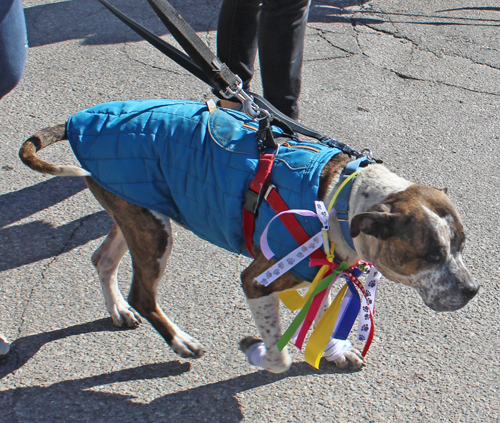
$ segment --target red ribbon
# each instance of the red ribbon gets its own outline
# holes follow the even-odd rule
[[[297,348],[302,349],[303,343],[307,333],[313,323],[315,318],[328,291],[328,289],[325,289],[317,294],[313,299],[311,305],[305,318],[303,322],[299,333],[296,340],[295,345]],[[339,264],[335,261],[331,262],[325,258],[310,258],[309,266],[323,266],[325,265],[329,267],[329,269],[324,276],[325,278],[331,274],[332,272]]]
[[[317,293],[313,299],[310,307],[308,311],[296,340],[295,341],[295,345],[300,351],[301,349],[308,331],[313,323],[326,295],[328,291],[328,288],[322,291]],[[331,262],[325,258],[315,258],[309,257],[309,267],[316,266],[328,266],[329,268],[324,277],[331,275],[333,271],[338,265],[336,261]]]
[[[329,276],[332,272],[338,265],[339,264],[335,261],[331,262],[325,257],[326,258],[314,258],[310,257],[309,267],[318,266],[323,266],[325,265],[329,267],[328,271],[325,275],[325,277]]]

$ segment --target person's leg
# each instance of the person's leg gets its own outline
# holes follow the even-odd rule
[[[25,19],[21,0],[4,0],[0,2],[0,99],[13,89],[20,80],[23,74],[24,70],[27,52],[27,40]]]
[[[221,61],[227,65],[231,71],[240,76],[243,81],[245,90],[249,90],[249,85],[254,73],[254,65],[257,49],[257,37],[258,23],[261,0],[223,0],[221,7],[218,24],[217,35],[217,55]]]
[[[2,0],[0,3],[0,99],[13,89],[20,80],[23,74],[25,65],[27,50],[27,40],[25,19],[21,0]],[[10,350],[10,344],[8,340],[4,335],[0,334],[0,358],[6,357]]]
[[[298,117],[298,101],[301,85],[301,75],[304,41],[310,3],[310,0],[263,0],[259,23],[258,44],[264,97],[283,113],[295,119]]]

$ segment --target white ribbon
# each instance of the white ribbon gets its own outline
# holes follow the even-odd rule
[[[361,297],[361,306],[359,318],[358,336],[358,340],[366,341],[371,328],[370,312],[374,314],[375,299],[378,286],[382,274],[376,270],[374,266],[372,266],[366,281],[365,288],[366,298],[363,294]]]
[[[262,274],[255,278],[257,282],[265,286],[270,284],[316,250],[322,245],[322,236],[320,231],[312,238],[294,250]]]
[[[308,256],[324,244],[323,239],[322,232],[329,229],[329,214],[326,207],[322,201],[315,201],[315,205],[317,213],[309,210],[299,209],[294,209],[285,211],[278,214],[271,219],[263,232],[261,236],[260,243],[261,251],[268,260],[275,256],[268,243],[268,231],[273,220],[284,214],[291,213],[306,217],[319,217],[323,227],[321,231],[316,234],[305,243],[301,245],[255,279],[260,284],[267,286]]]
[[[349,349],[352,345],[351,341],[347,340],[342,340],[331,338],[328,343],[324,351],[324,355],[325,359],[329,361],[333,361],[343,355],[344,352]]]

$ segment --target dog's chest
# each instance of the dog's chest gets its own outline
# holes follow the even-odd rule
[[[259,155],[255,137],[257,124],[242,113],[220,109],[210,112],[204,103],[170,100],[150,100],[144,101],[114,102],[100,105],[72,116],[68,122],[68,136],[75,154],[82,165],[100,185],[128,201],[166,215],[191,230],[198,236],[232,252],[241,253],[244,242],[242,231],[242,207],[247,189],[257,170]],[[280,148],[271,175],[271,181],[290,208],[314,208],[321,172],[324,166],[338,151],[315,144],[291,141]],[[273,223],[274,228],[270,232],[271,244],[278,256],[289,251],[287,246],[296,247],[295,243],[280,223]],[[275,213],[264,202],[259,210],[254,241],[260,246],[260,234]],[[306,230],[312,235],[319,230],[316,219],[300,219]],[[276,136],[282,131],[273,127]]]

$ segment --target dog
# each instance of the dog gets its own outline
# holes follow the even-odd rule
[[[103,179],[113,165],[126,170],[125,179],[142,172],[163,175],[166,180],[161,182],[161,192],[174,191],[171,185],[179,179],[189,179],[191,170],[181,172],[179,161],[184,159],[184,151],[158,170],[158,155],[168,156],[174,153],[172,144],[179,143],[185,151],[192,149],[195,137],[189,131],[205,130],[210,144],[225,154],[239,136],[241,128],[255,133],[252,120],[242,113],[202,103],[178,102],[173,106],[159,100],[153,103],[129,102],[106,103],[104,109],[88,109],[80,119],[76,114],[68,122],[43,129],[25,141],[19,152],[22,162],[35,171],[56,176],[83,176],[89,189],[115,222],[110,233],[91,257],[101,283],[107,310],[116,326],[136,327],[143,318],[147,319],[177,354],[185,358],[198,358],[204,353],[201,343],[177,327],[164,313],[156,301],[156,292],[172,249],[171,218],[187,228],[192,228],[210,212],[198,204],[194,216],[184,217],[179,212],[181,204],[175,204],[164,212],[159,212],[157,194],[145,186],[134,190],[155,198],[153,207],[143,199],[134,199],[130,189],[117,186],[113,171],[107,184]],[[480,289],[462,262],[462,251],[465,239],[464,228],[458,212],[444,190],[414,184],[396,175],[379,163],[362,168],[354,181],[348,198],[350,233],[354,249],[347,242],[340,229],[339,222],[334,213],[330,217],[329,239],[335,244],[335,253],[351,266],[361,260],[372,263],[388,279],[415,288],[427,306],[436,311],[453,311],[465,306]],[[281,336],[278,293],[305,285],[303,278],[289,271],[267,286],[257,283],[256,278],[276,263],[276,259],[266,259],[258,245],[253,246],[254,261],[241,273],[242,287],[264,346],[259,366],[271,372],[282,373],[292,365],[286,347],[281,352],[275,345]],[[332,156],[317,169],[317,198],[328,204],[339,184],[345,167],[351,160],[348,155],[341,152]],[[49,164],[38,158],[35,153],[52,144],[69,138],[77,158],[91,171],[74,166]],[[120,293],[117,282],[117,268],[127,250],[132,256],[133,276],[127,302]],[[358,369],[365,364],[359,351],[350,347],[332,361],[342,369]],[[139,148],[142,155],[142,142],[154,145],[154,157],[129,158],[127,148]],[[82,159],[86,133],[93,133],[88,151],[98,149],[98,156],[86,161]],[[286,155],[307,149],[316,150],[310,143],[302,147],[300,143],[279,149]],[[204,156],[198,163],[195,155],[186,159],[191,168],[209,166]],[[247,336],[239,345],[245,354],[258,339]],[[106,148],[110,134],[120,139],[115,146]],[[241,215],[242,204],[230,207],[229,213]],[[155,144],[161,136],[170,140],[164,148]],[[203,178],[198,178],[187,191],[196,191]],[[173,118],[183,113],[182,122],[173,124]],[[107,124],[110,130],[104,135],[99,132]],[[223,185],[232,185],[234,181],[227,178]],[[143,120],[131,127],[131,122],[137,118]],[[189,122],[193,122],[193,130],[184,128]],[[225,224],[224,219],[210,218],[218,223]],[[113,127],[112,119],[123,119]],[[231,164],[215,166],[217,171]],[[245,252],[244,243],[240,243],[240,252]],[[134,135],[132,143],[125,137]],[[156,133],[149,128],[154,123]],[[193,151],[200,151],[201,147],[195,146]],[[247,141],[242,148],[250,148]],[[75,118],[80,126],[75,129]],[[204,220],[201,227],[208,226]]]

